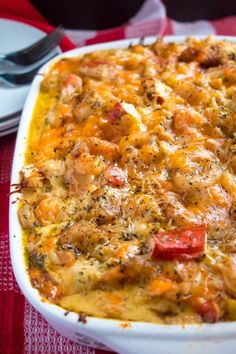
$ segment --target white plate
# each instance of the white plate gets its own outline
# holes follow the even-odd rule
[[[5,130],[13,127],[14,126],[18,125],[18,124],[20,120],[20,118],[21,112],[18,113],[3,120],[0,120],[0,132],[4,131]]]
[[[0,53],[7,53],[12,51],[19,50],[32,44],[44,36],[45,34],[44,32],[29,25],[14,21],[5,19],[0,19]],[[22,110],[30,85],[23,86],[17,87],[8,87],[0,82],[0,119],[7,116],[15,113]]]
[[[5,130],[0,131],[0,137],[2,137],[8,135],[12,133],[17,132],[18,128],[18,122],[16,125],[12,127]]]

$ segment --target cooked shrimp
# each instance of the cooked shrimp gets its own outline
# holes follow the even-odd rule
[[[53,159],[49,160],[43,161],[38,164],[40,171],[42,171],[45,176],[49,179],[53,176],[56,177],[60,177],[64,175],[65,173],[65,162],[62,160],[54,160]]]
[[[86,139],[86,143],[88,146],[91,154],[96,155],[103,155],[106,159],[111,160],[116,160],[119,156],[119,150],[118,145],[105,140],[100,139],[95,137],[91,137]]]
[[[142,81],[142,85],[144,90],[144,94],[147,101],[148,102],[154,105],[154,107],[159,104],[161,104],[166,100],[168,99],[171,89],[158,79],[156,78],[151,77],[147,77]]]
[[[63,244],[68,245],[68,243],[72,247],[78,247],[78,249],[82,251],[86,251],[89,247],[91,252],[96,248],[98,244],[102,244],[106,243],[109,239],[109,234],[99,229],[91,223],[83,221],[76,223],[67,229],[60,235],[59,242],[63,249]]]
[[[229,220],[229,211],[231,204],[231,199],[228,194],[224,191],[222,187],[217,185],[201,190],[194,195],[190,194],[190,196],[186,204],[186,195],[182,198],[176,193],[170,192],[166,192],[162,197],[162,203],[165,212],[168,218],[172,219],[176,225],[181,226],[190,224],[191,225],[210,224],[216,222],[220,222]]]
[[[196,138],[201,136],[200,132],[195,128],[200,128],[205,124],[207,123],[207,119],[192,108],[180,108],[173,112],[175,113],[174,114],[173,122],[174,124],[174,129],[181,134],[193,134]]]
[[[92,202],[92,209],[88,212],[87,217],[93,219],[95,219],[97,224],[102,224],[111,221],[120,215],[121,211],[122,199],[126,196],[126,191],[122,189],[119,189],[108,186],[104,186],[97,189],[91,194]]]
[[[83,174],[83,175],[88,174],[93,174],[97,175],[102,172],[103,163],[99,156],[95,156],[90,154],[89,147],[86,141],[80,140],[79,140],[72,151],[67,157],[66,162],[67,168],[71,165],[73,165],[76,173]]]
[[[184,148],[178,150],[169,156],[169,173],[173,180],[173,183],[179,193],[185,193],[189,191],[198,190],[207,186],[211,186],[219,180],[223,170],[219,163],[218,158],[210,151],[205,149],[201,146],[195,145]]]
[[[175,193],[171,192],[167,192],[162,196],[161,201],[162,199],[162,205],[166,214],[169,219],[174,221],[174,222],[177,226],[192,225],[201,225],[203,222],[203,217],[201,214],[200,216],[198,212],[195,213],[190,210],[183,205],[180,200],[180,197]]]
[[[77,96],[81,94],[82,92],[82,79],[78,76],[74,74],[69,74],[69,75],[65,77],[62,88],[60,99],[60,101],[64,103],[68,103],[72,98]]]
[[[62,202],[59,198],[53,197],[47,197],[40,202],[35,210],[35,214],[38,220],[44,225],[49,225],[52,223],[57,223],[63,220],[63,218],[65,215],[63,208]]]
[[[100,139],[93,137],[85,139],[80,139],[75,146],[71,153],[67,156],[66,161],[66,169],[65,178],[66,182],[72,185],[76,183],[78,188],[79,185],[84,185],[85,186],[93,182],[94,176],[98,176],[100,174],[104,171],[106,166],[104,162],[104,158],[111,160],[115,160],[119,156],[118,147],[116,144]]]
[[[21,205],[18,211],[18,217],[21,225],[23,229],[31,229],[36,226],[37,222],[35,216],[33,208],[29,203],[23,203],[23,205]]]
[[[41,173],[39,169],[32,165],[25,165],[22,169],[20,175],[21,173],[21,181],[19,185],[20,188],[25,187],[39,188],[42,187],[43,183],[44,176],[43,173]]]
[[[118,67],[114,65],[110,64],[105,61],[93,60],[84,60],[84,61],[80,67],[80,73],[87,76],[100,80],[111,80],[115,78],[116,76],[117,71]]]

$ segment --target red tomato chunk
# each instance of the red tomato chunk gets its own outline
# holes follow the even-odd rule
[[[124,114],[124,111],[122,106],[118,101],[108,113],[107,116],[107,120],[108,118],[109,123],[114,124],[118,124],[122,115]]]
[[[183,260],[188,260],[196,258],[204,254],[205,249],[206,231],[205,226],[196,227],[184,228],[173,230],[166,232],[159,232],[155,237],[155,244],[153,252],[152,257],[157,259],[170,260],[174,259]]]
[[[112,166],[114,167],[110,167],[106,170],[105,175],[107,177],[109,184],[113,187],[119,186],[123,186],[127,181],[127,177],[124,171],[118,167],[116,166]]]
[[[193,306],[195,309],[201,316],[204,321],[205,322],[210,323],[214,323],[218,321],[219,319],[219,313],[220,313],[218,305],[213,301],[202,299],[204,298],[197,298],[193,304]]]

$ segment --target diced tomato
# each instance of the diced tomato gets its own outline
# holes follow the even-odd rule
[[[192,300],[192,305],[195,309],[201,316],[204,322],[210,323],[214,323],[218,321],[219,317],[219,312],[220,314],[219,308],[216,302],[208,300],[206,300],[202,298],[196,298],[193,302]]]
[[[107,120],[112,124],[118,124],[122,115],[124,114],[124,111],[122,106],[118,101],[108,113],[107,116]]]
[[[155,237],[155,244],[153,252],[152,257],[158,259],[170,260],[174,259],[183,260],[190,260],[198,257],[204,254],[205,246],[206,234],[206,230],[205,226],[196,227],[184,228],[173,230],[166,232],[159,232]]]
[[[109,183],[112,187],[123,186],[127,182],[127,178],[126,174],[123,170],[116,166],[112,166],[114,167],[110,167],[106,170],[105,175],[107,178]]]

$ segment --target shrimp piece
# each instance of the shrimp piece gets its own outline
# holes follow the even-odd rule
[[[103,114],[105,109],[109,108],[107,106],[107,102],[110,102],[111,104],[117,100],[115,96],[109,91],[104,91],[104,88],[100,90],[98,85],[96,93],[95,90],[95,85],[94,81],[90,80],[89,83],[87,79],[86,86],[87,84],[87,89],[84,93],[83,97],[81,101],[74,109],[73,112],[78,122],[81,123],[85,122],[88,117],[89,119],[89,116],[99,114],[97,115]]]
[[[82,79],[78,76],[74,74],[69,74],[64,80],[62,87],[60,99],[60,101],[64,103],[68,103],[71,99],[81,94],[82,92]]]
[[[69,244],[72,249],[76,247],[83,252],[86,252],[88,249],[91,253],[99,244],[105,244],[109,239],[109,234],[101,229],[97,228],[97,225],[91,223],[86,221],[82,221],[76,223],[64,231],[60,236],[60,245],[66,244],[67,245]]]
[[[23,229],[32,229],[37,224],[33,209],[33,208],[30,204],[26,203],[25,203],[19,208],[18,213],[18,217],[21,225]]]
[[[207,123],[207,119],[192,108],[180,108],[175,111],[173,120],[174,128],[178,133],[183,134],[190,134],[195,136],[196,138],[201,136],[200,132],[197,129],[201,128],[203,125]]]
[[[66,122],[70,122],[73,120],[72,107],[70,104],[64,103],[63,103],[59,101],[56,107],[55,112],[50,112],[49,115],[48,119],[49,123],[55,127],[61,127],[66,120]]]
[[[173,179],[174,187],[178,193],[184,193],[214,185],[219,179],[222,173],[222,168],[220,167],[219,160],[211,151],[207,150],[200,146],[196,145],[197,146],[191,146],[184,148],[178,150],[169,156],[169,172]]]
[[[67,157],[66,162],[67,166],[68,165],[70,160],[74,166],[75,172],[85,175],[88,174],[92,174],[97,175],[102,172],[104,165],[104,164],[98,156],[91,155],[90,152],[89,145],[85,142],[87,141],[79,140],[76,144],[70,155]]]
[[[136,130],[134,131],[144,132],[146,131],[146,127],[142,122],[141,116],[133,104],[131,104],[124,102],[120,102],[122,103],[117,102],[110,110],[107,115],[107,121],[112,125],[117,125],[122,127],[126,131]]]
[[[162,213],[161,215],[161,210],[158,199],[151,195],[140,193],[134,196],[127,201],[128,204],[126,209],[129,217],[133,218],[137,220],[144,217],[149,222],[156,222],[161,219]]]
[[[70,194],[79,194],[83,190],[85,190],[93,183],[95,176],[102,172],[103,168],[103,164],[100,160],[99,157],[95,157],[87,155],[82,154],[78,157],[73,157],[71,154],[66,157],[66,170],[64,178],[66,183],[69,185],[69,190]]]
[[[54,90],[59,90],[60,87],[61,75],[58,74],[58,72],[53,73],[55,74],[46,75],[46,77],[44,77],[41,83],[40,90],[47,93]]]
[[[106,222],[110,221],[119,216],[121,208],[122,199],[126,196],[126,191],[121,189],[117,189],[109,186],[104,186],[97,189],[91,194],[93,208],[86,214],[89,219],[95,219],[97,224],[102,224]]]
[[[214,323],[219,321],[220,315],[220,310],[219,306],[216,301],[211,301],[200,297],[196,297],[192,303],[192,305],[195,309],[201,316],[204,322],[209,323]]]
[[[82,102],[82,103],[76,106],[73,112],[78,122],[81,123],[85,121],[93,112],[93,110],[90,104],[86,103],[87,102]]]
[[[187,226],[196,225],[202,225],[203,221],[203,217],[200,215],[189,210],[180,202],[180,198],[176,193],[172,192],[167,192],[163,194],[162,199],[162,205],[168,218],[173,220],[177,226],[182,226],[189,225]]]
[[[120,281],[124,279],[125,277],[124,271],[122,267],[123,266],[118,265],[116,266],[111,268],[104,273],[103,277],[103,281],[106,283],[115,283]]]
[[[195,60],[196,61],[204,68],[207,69],[211,67],[216,67],[222,64],[222,59],[220,55],[219,49],[213,46],[211,47],[205,48],[204,50],[191,47],[186,48],[180,55],[178,59],[181,61],[188,63]]]
[[[103,155],[106,159],[115,161],[119,156],[119,148],[117,144],[104,140],[95,137],[91,137],[86,139],[86,142],[89,148],[91,154],[96,155]]]
[[[111,80],[115,78],[117,74],[117,66],[109,64],[105,61],[97,60],[85,59],[80,66],[79,71],[84,75],[99,80]]]
[[[37,164],[40,170],[50,183],[51,187],[52,187],[51,192],[53,195],[59,197],[64,198],[67,196],[67,192],[66,187],[64,184],[64,178],[66,169],[65,162],[66,161],[60,160],[51,159],[51,160],[42,161]]]
[[[65,182],[69,184],[69,189],[70,193],[75,194],[79,193],[83,190],[88,190],[89,187],[93,188],[92,184],[94,180],[94,178],[100,174],[105,170],[106,166],[101,156],[97,156],[91,155],[88,144],[84,140],[79,140],[70,154],[69,153],[66,159],[66,163]]]
[[[203,189],[199,194],[197,201],[197,209],[199,214],[203,215],[204,219],[210,224],[217,222],[224,222],[229,220],[229,212],[231,205],[232,201],[229,194],[219,185],[215,185],[210,187],[205,190]],[[192,210],[195,209],[194,205],[193,207],[188,208]]]
[[[25,187],[38,188],[42,187],[43,183],[43,179],[45,178],[43,174],[39,169],[32,165],[25,165],[22,169],[20,173],[21,179],[21,183],[20,181],[19,188],[20,190]]]
[[[155,78],[150,77],[143,79],[142,85],[144,90],[144,94],[147,101],[155,106],[159,104],[161,104],[169,98],[169,96],[171,89],[159,80]]]
[[[69,266],[73,264],[75,260],[75,256],[73,253],[73,249],[72,246],[70,250],[62,250],[58,249],[54,250],[51,250],[48,256],[50,261],[53,265],[66,266],[64,265]]]
[[[229,211],[231,204],[231,199],[228,194],[224,191],[222,187],[217,185],[211,187],[207,189],[204,189],[195,195],[190,194],[188,206],[187,207],[182,204],[180,196],[176,193],[172,192],[167,192],[163,195],[162,200],[162,204],[168,218],[173,219],[177,226],[193,225],[210,224],[229,220]]]
[[[92,137],[83,140],[81,139],[78,141],[71,153],[67,156],[66,163],[67,167],[73,165],[75,172],[83,175],[90,174],[99,175],[104,169],[105,165],[100,156],[101,155],[110,160],[115,160],[119,155],[119,147],[115,144],[98,138]]]
[[[62,221],[65,216],[63,209],[62,201],[59,198],[55,197],[47,197],[39,202],[39,203],[35,210],[35,214],[37,218],[42,224],[43,225],[49,225],[53,223],[58,223]]]
[[[49,179],[53,176],[54,177],[60,177],[64,175],[65,173],[65,162],[62,160],[56,160],[50,159],[52,160],[47,160],[39,163],[39,167],[40,171],[42,171],[45,176]]]
[[[216,206],[220,207],[221,208],[226,208],[228,211],[231,205],[231,199],[229,194],[219,185],[215,185],[210,187],[208,187],[206,195],[204,192],[204,195],[208,197],[209,202]]]

